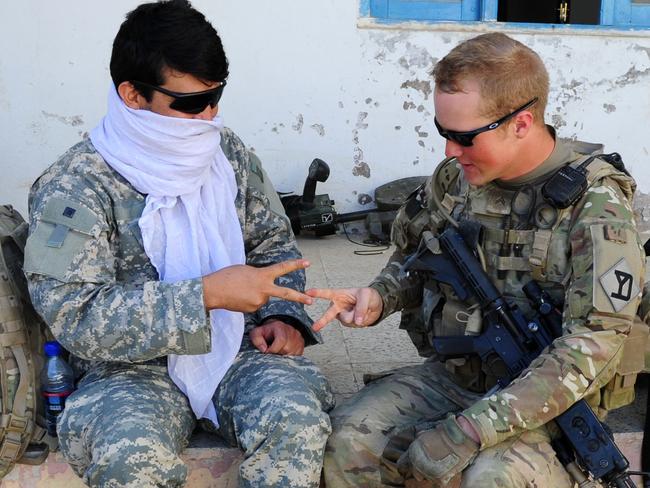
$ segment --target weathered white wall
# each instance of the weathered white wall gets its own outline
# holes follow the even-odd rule
[[[433,126],[430,67],[458,42],[488,29],[448,27],[384,29],[359,23],[358,2],[349,0],[257,0],[194,0],[194,5],[205,13],[222,36],[231,64],[231,74],[221,107],[225,121],[261,156],[279,191],[300,191],[311,159],[318,156],[331,164],[331,178],[318,189],[334,197],[340,212],[362,208],[378,185],[399,177],[428,174],[443,156],[443,145]],[[136,0],[42,2],[37,0],[0,1],[0,169],[2,173],[1,200],[25,210],[28,187],[40,172],[101,119],[110,82],[108,64],[112,40],[125,13],[140,3]],[[650,172],[645,169],[650,151],[650,33],[534,31],[506,31],[538,51],[548,65],[553,85],[547,118],[565,136],[606,143],[606,149],[620,152],[645,193],[650,192]]]

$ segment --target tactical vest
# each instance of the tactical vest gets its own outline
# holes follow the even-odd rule
[[[509,187],[494,182],[480,187],[471,187],[460,177],[460,171],[450,158],[440,164],[431,178],[417,194],[412,196],[406,207],[408,221],[401,224],[409,228],[393,228],[393,238],[398,247],[405,246],[405,235],[419,235],[425,230],[441,231],[450,217],[456,220],[464,219],[481,222],[483,230],[480,246],[487,271],[496,287],[527,315],[532,311],[522,291],[522,286],[532,278],[559,303],[563,302],[570,263],[567,258],[570,254],[568,234],[572,225],[572,215],[575,205],[562,209],[554,208],[546,202],[540,191],[547,177],[528,185]],[[473,335],[481,333],[481,313],[477,304],[460,301],[448,285],[437,283],[425,286],[421,307],[402,311],[401,328],[406,329],[421,355],[429,357],[435,354],[430,344],[433,336]],[[627,339],[617,374],[603,390],[597,403],[606,411],[633,402],[636,374],[643,369],[643,351],[648,328],[639,319]],[[463,387],[476,392],[484,392],[495,384],[498,365],[482,365],[479,357],[466,359],[449,359],[444,362]],[[602,158],[596,157],[587,167],[588,188],[605,177],[614,179],[630,202],[634,191],[634,181]],[[578,142],[572,148],[577,158],[568,164],[576,168],[590,156],[577,152],[585,146]]]

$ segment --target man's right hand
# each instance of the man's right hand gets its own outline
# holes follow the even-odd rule
[[[322,316],[313,324],[312,329],[317,332],[334,319],[338,319],[343,325],[350,327],[366,327],[375,323],[381,316],[383,308],[383,300],[379,294],[374,288],[365,288],[331,289],[310,289],[305,292],[312,297],[330,300],[330,306]]]
[[[277,263],[264,267],[258,268],[247,265],[235,265],[227,267],[203,277],[203,290],[205,307],[209,310],[218,308],[242,312],[254,312],[267,303],[270,297],[274,297],[310,305],[313,301],[312,298],[303,293],[290,288],[277,286],[274,282],[276,278],[294,271],[307,268],[310,264],[306,259],[296,259]]]

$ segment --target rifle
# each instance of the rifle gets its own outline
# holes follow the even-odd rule
[[[359,211],[346,213],[338,213],[335,208],[335,203],[328,194],[316,194],[317,182],[327,182],[330,175],[329,165],[323,160],[316,158],[310,164],[302,195],[297,195],[289,193],[280,193],[280,198],[286,213],[290,220],[293,232],[298,235],[303,231],[311,231],[317,236],[323,236],[335,234],[337,225],[355,221],[364,220],[370,236],[380,241],[389,241],[390,228],[399,208],[409,195],[426,180],[425,176],[403,178],[382,185],[375,190],[375,202],[377,207]]]
[[[465,301],[474,295],[483,313],[483,332],[477,336],[450,336],[434,337],[432,347],[442,359],[479,355],[484,364],[493,364],[494,358],[505,364],[505,374],[498,378],[497,388],[503,388],[520,375],[536,357],[562,333],[561,313],[548,294],[532,280],[522,288],[533,305],[535,315],[532,320],[527,319],[516,304],[509,303],[492,282],[465,240],[475,241],[479,231],[471,223],[463,222],[458,229],[450,225],[437,239],[426,230],[417,251],[406,260],[402,271],[426,273],[435,280],[452,286],[459,299]],[[562,433],[553,445],[561,461],[582,487],[593,486],[593,482],[582,473],[581,469],[611,488],[635,488],[628,472],[629,462],[615,444],[611,435],[584,400],[580,400],[554,419]]]

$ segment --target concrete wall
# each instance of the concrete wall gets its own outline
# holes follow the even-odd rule
[[[194,0],[194,5],[205,13],[221,33],[231,64],[231,76],[220,108],[226,122],[259,154],[279,190],[300,191],[311,159],[318,156],[331,164],[331,178],[318,189],[333,196],[340,212],[371,206],[374,187],[402,176],[429,174],[445,150],[432,122],[432,84],[427,73],[435,62],[458,42],[491,28],[488,24],[470,28],[454,25],[438,27],[406,26],[385,29],[360,18],[357,0],[274,0]],[[108,65],[111,42],[125,13],[140,3],[136,0],[42,2],[35,0],[0,1],[0,169],[3,175],[1,199],[25,211],[28,186],[48,164],[97,124],[104,112],[109,81]],[[650,33],[535,29],[505,31],[537,50],[548,65],[553,86],[547,116],[563,136],[605,143],[607,150],[620,152],[644,192],[650,192],[650,172],[644,169],[649,153],[648,121],[650,116]]]

